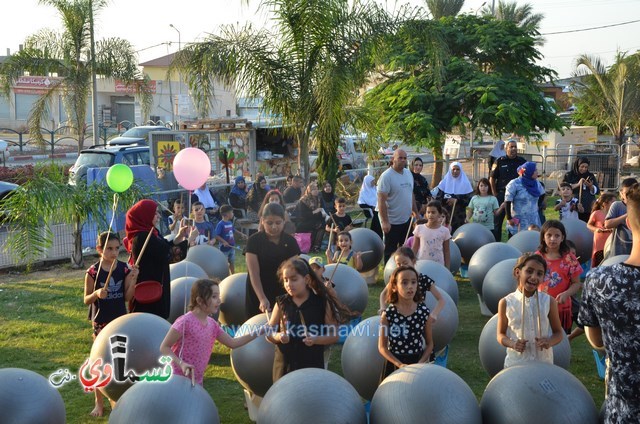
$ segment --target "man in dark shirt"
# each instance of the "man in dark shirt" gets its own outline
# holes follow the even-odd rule
[[[517,141],[512,139],[507,142],[505,148],[506,156],[497,159],[492,168],[490,174],[490,183],[493,194],[497,197],[499,205],[503,205],[505,194],[505,188],[510,181],[518,177],[517,168],[526,162],[524,158],[517,156]],[[494,218],[494,229],[493,233],[496,241],[501,241],[503,223],[505,216],[505,210],[501,209],[500,213]]]
[[[302,177],[298,176],[294,176],[292,182],[291,186],[287,187],[284,192],[283,195],[284,202],[288,204],[297,202],[301,198],[302,194],[302,189],[303,181]]]

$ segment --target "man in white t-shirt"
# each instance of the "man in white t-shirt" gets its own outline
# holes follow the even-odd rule
[[[396,149],[393,155],[391,167],[382,173],[378,181],[377,189],[378,201],[377,210],[384,236],[385,249],[384,256],[385,263],[398,247],[404,244],[409,229],[412,212],[418,215],[413,194],[413,177],[410,171],[406,169],[407,161],[407,155],[404,150]]]

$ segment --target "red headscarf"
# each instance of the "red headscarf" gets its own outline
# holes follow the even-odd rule
[[[155,216],[157,208],[157,204],[155,201],[148,199],[143,199],[130,208],[127,212],[125,226],[126,237],[123,243],[128,252],[130,249],[130,243],[136,235],[141,232],[148,232],[151,228],[156,235],[158,235],[158,231],[153,227],[153,220]]]

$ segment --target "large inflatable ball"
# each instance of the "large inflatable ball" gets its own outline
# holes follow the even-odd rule
[[[393,256],[391,256],[387,261],[384,268],[384,281],[385,285],[388,284],[390,278],[393,272],[397,267]]]
[[[521,253],[533,252],[537,251],[540,244],[540,231],[524,230],[526,231],[521,231],[516,234],[507,241],[507,245],[508,244],[518,249]]]
[[[222,280],[219,286],[222,303],[221,302],[219,319],[221,323],[228,325],[240,325],[248,319],[245,306],[246,302],[246,295],[247,273],[235,273]]]
[[[518,284],[513,274],[513,269],[518,259],[513,258],[501,261],[491,267],[485,276],[482,286],[482,297],[488,309],[495,315],[498,311],[498,303],[503,297],[516,290]]]
[[[170,265],[170,276],[172,281],[178,278],[185,277],[193,277],[198,279],[203,278],[209,278],[206,272],[198,265],[192,262],[186,261],[188,260],[184,260]]]
[[[450,262],[449,269],[451,273],[456,274],[460,269],[462,262],[462,258],[460,250],[455,242],[451,239],[449,240],[450,256]]]
[[[331,371],[315,368],[304,368],[287,374],[277,381],[269,390],[262,401],[259,409],[257,422],[261,424],[298,424],[303,423],[326,424],[341,423],[366,424],[367,420],[364,406],[357,392],[346,380]]]
[[[355,326],[347,337],[342,349],[341,360],[343,375],[348,382],[353,386],[361,397],[368,400],[372,399],[380,381],[380,377],[385,362],[378,350],[378,344],[380,324],[380,316],[374,316],[364,320]]]
[[[198,422],[216,424],[220,422],[216,405],[205,389],[199,384],[192,385],[190,379],[182,376],[172,375],[168,381],[162,382],[143,382],[137,383],[123,394],[109,418],[109,424],[128,424],[133,423],[146,424],[169,423],[193,423]]]
[[[482,295],[482,285],[487,272],[496,264],[506,259],[517,258],[523,254],[518,249],[505,243],[499,242],[493,242],[481,247],[474,253],[469,262],[468,275],[472,285],[478,294]]]
[[[276,347],[264,337],[258,337],[247,344],[231,351],[231,365],[236,378],[243,387],[249,391],[263,398],[273,383],[272,373]],[[253,317],[244,323],[236,333],[236,338],[254,330],[267,323],[266,314],[260,314]]]
[[[152,371],[161,365],[159,361],[161,355],[160,346],[170,327],[167,321],[153,314],[147,313],[132,313],[117,318],[105,327],[96,338],[92,346],[89,359],[88,368],[101,359],[103,368],[106,364],[112,364],[114,378],[104,387],[100,389],[105,396],[112,400],[117,401],[128,388],[133,384],[130,379],[119,379],[114,376],[127,376],[130,369],[136,376]]]
[[[460,250],[463,262],[468,264],[475,252],[481,247],[487,244],[495,242],[495,239],[491,231],[482,225],[477,223],[469,223],[461,226],[453,233],[452,238]]]
[[[378,267],[384,256],[384,244],[381,238],[373,231],[367,228],[355,228],[350,231],[352,239],[352,250],[356,252],[361,252],[362,266],[361,272],[366,272]]]
[[[32,371],[18,368],[5,368],[0,370],[0,422],[7,423],[39,423],[62,424],[66,423],[66,414],[64,402],[58,391],[52,384],[63,384],[68,376],[63,370],[56,375],[51,375],[52,385],[46,378]]]
[[[600,266],[610,266],[616,264],[625,262],[629,257],[631,255],[625,254],[621,255],[617,255],[606,259],[602,261],[599,265]]]
[[[585,263],[590,260],[593,246],[593,233],[588,228],[585,222],[578,219],[567,219],[562,221],[567,234],[567,240],[572,240],[576,247],[576,254],[580,262],[581,263]]]
[[[197,264],[206,272],[209,278],[216,279],[220,281],[229,276],[228,260],[226,256],[216,247],[206,244],[194,246],[189,248],[186,256],[186,260]]]
[[[482,419],[476,398],[469,386],[458,376],[453,372],[443,367],[430,364],[414,364],[399,369],[386,378],[380,385],[371,402],[370,419],[371,424],[439,423],[456,424],[482,424]]]
[[[437,317],[437,321],[432,326],[432,334],[434,345],[434,352],[437,352],[445,348],[453,339],[457,331],[459,320],[457,307],[449,295],[443,291],[440,292],[445,302],[445,306]],[[435,297],[429,292],[425,298],[425,303],[431,311],[434,311],[437,304]]]
[[[457,306],[459,296],[459,292],[457,283],[450,270],[436,262],[428,260],[418,260],[415,267],[418,272],[427,276],[434,280],[439,291],[443,291],[447,292]]]
[[[177,318],[189,311],[188,307],[189,307],[191,296],[191,291],[192,285],[199,279],[194,277],[181,277],[171,281],[171,301],[170,314],[168,320],[172,324]]]
[[[497,331],[498,315],[494,315],[485,325],[480,335],[478,347],[481,364],[489,376],[493,377],[504,368],[504,361],[506,357],[506,347],[502,346],[497,340]],[[564,336],[562,342],[553,347],[554,364],[565,369],[569,369],[571,356],[571,348],[567,337]]]
[[[324,277],[330,278],[333,275],[332,279],[335,285],[335,289],[338,299],[353,312],[359,315],[363,313],[366,308],[368,300],[368,287],[363,277],[353,268],[347,265],[341,264],[330,264],[325,267]]]
[[[536,424],[540,423],[557,424],[598,424],[598,411],[589,392],[577,378],[567,371],[555,365],[533,361],[526,365],[510,367],[497,374],[489,383],[486,388],[480,403],[483,422],[495,424]]]

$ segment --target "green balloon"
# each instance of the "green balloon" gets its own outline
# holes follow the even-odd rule
[[[106,180],[109,187],[115,192],[120,193],[126,191],[131,185],[133,181],[133,174],[131,170],[127,165],[123,164],[118,164],[111,166],[106,175]]]

